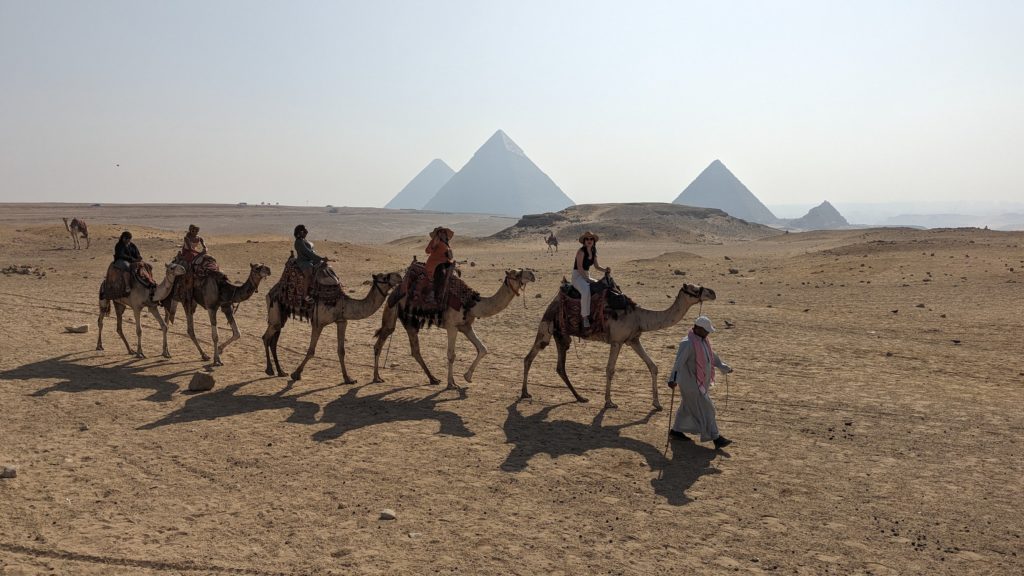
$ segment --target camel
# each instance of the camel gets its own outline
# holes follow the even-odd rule
[[[172,322],[178,301],[182,302],[187,318],[187,333],[199,352],[203,361],[211,360],[201,346],[195,334],[194,315],[198,305],[207,310],[210,320],[213,349],[213,366],[222,366],[221,354],[232,343],[241,337],[234,315],[238,305],[247,300],[256,292],[261,281],[271,274],[271,270],[266,265],[250,263],[250,272],[245,282],[240,285],[232,284],[223,274],[216,272],[208,274],[203,282],[194,286],[190,301],[182,301],[172,294],[167,311],[168,321]],[[222,312],[231,327],[232,337],[220,345],[217,323],[217,310]]]
[[[685,284],[680,289],[672,305],[667,310],[653,311],[637,307],[631,310],[620,311],[617,316],[608,316],[606,331],[585,336],[586,340],[606,342],[611,346],[606,371],[605,408],[617,408],[611,398],[611,385],[618,356],[624,344],[632,348],[648,367],[651,377],[654,409],[661,410],[661,405],[658,398],[657,367],[648,355],[640,342],[640,338],[643,333],[671,327],[681,321],[690,307],[700,302],[716,300],[712,289]],[[531,398],[527,388],[528,374],[533,361],[539,352],[548,345],[554,336],[558,354],[556,371],[579,403],[589,401],[576,392],[565,371],[566,354],[570,344],[571,335],[556,333],[555,320],[559,312],[559,298],[557,294],[546,310],[539,325],[534,344],[524,360],[524,371],[521,399]]]
[[[90,248],[91,242],[89,238],[87,226],[84,220],[77,218],[72,218],[69,224],[68,218],[62,218],[66,228],[72,237],[74,248],[75,250],[81,249],[79,237],[86,239],[86,248]]]
[[[117,324],[117,332],[126,346],[127,352],[139,358],[145,358],[142,347],[141,310],[145,306],[158,322],[163,334],[163,346],[162,357],[170,358],[167,342],[167,325],[161,317],[157,309],[158,303],[166,298],[171,292],[174,280],[185,273],[184,267],[175,263],[167,263],[165,267],[165,278],[152,290],[132,279],[130,291],[127,296],[111,300],[101,300],[98,321],[98,336],[96,350],[100,351],[104,350],[102,343],[102,334],[104,317],[109,314],[111,301],[113,302],[116,314]],[[135,320],[137,340],[137,347],[135,351],[132,350],[122,330],[123,313],[128,306],[133,310]]]
[[[544,239],[547,246],[547,251],[551,252],[554,247],[554,252],[558,252],[558,245],[559,243],[553,232],[549,231],[548,236]]]
[[[519,269],[506,271],[502,284],[494,295],[482,298],[470,309],[463,311],[446,308],[440,325],[446,329],[448,337],[447,350],[447,389],[462,390],[455,382],[453,372],[455,357],[455,346],[458,333],[462,333],[475,347],[477,354],[464,375],[466,382],[472,382],[473,373],[482,359],[489,352],[473,330],[474,319],[493,316],[505,309],[515,297],[519,295],[527,283],[535,281],[533,271]],[[376,341],[374,348],[374,383],[384,382],[379,373],[380,354],[385,342],[395,329],[399,308],[405,307],[409,295],[404,295],[398,301],[384,308],[381,328],[375,333]],[[418,337],[419,328],[413,324],[403,322],[410,344],[412,355],[428,377],[432,385],[439,384],[440,380],[434,377],[421,356]]]
[[[291,375],[292,380],[299,381],[305,366],[314,355],[318,340],[323,329],[330,324],[337,323],[337,350],[344,384],[354,384],[358,381],[349,376],[345,362],[345,337],[348,321],[365,319],[374,314],[386,300],[388,293],[402,282],[402,275],[397,272],[372,274],[371,287],[368,294],[362,299],[356,299],[343,295],[333,306],[317,301],[311,316],[311,339],[305,356]],[[288,316],[281,303],[274,299],[276,285],[267,296],[268,315],[267,320],[268,326],[262,338],[265,347],[266,359],[266,374],[273,376],[275,373],[271,365],[271,355],[277,376],[285,376],[278,361],[277,345],[280,334]]]

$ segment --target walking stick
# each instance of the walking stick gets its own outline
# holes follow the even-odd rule
[[[728,410],[729,396],[730,396],[729,387],[729,376],[726,372],[725,376],[727,392],[727,395],[725,403],[725,409],[722,411],[724,412]]]
[[[668,430],[666,434],[668,439],[670,437],[672,422],[672,418],[674,410],[674,400],[676,387],[672,387],[671,397],[670,404],[670,409],[667,414],[668,418]],[[667,439],[666,447],[667,449],[668,441]]]

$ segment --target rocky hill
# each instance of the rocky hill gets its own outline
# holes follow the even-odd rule
[[[563,242],[574,241],[584,231],[591,230],[605,240],[673,240],[682,243],[716,243],[728,240],[752,240],[779,234],[777,229],[731,217],[721,210],[664,203],[625,203],[621,204],[585,204],[573,206],[560,211],[525,215],[514,225],[495,234],[490,238],[501,239],[532,238],[552,231]]]

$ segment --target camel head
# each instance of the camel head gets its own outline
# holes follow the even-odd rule
[[[169,263],[165,264],[165,271],[166,275],[172,278],[183,276],[186,272],[185,267],[179,264],[174,262]]]
[[[272,274],[270,268],[262,264],[258,264],[250,263],[250,277],[254,283],[258,283]]]
[[[380,289],[384,294],[401,284],[403,278],[400,272],[394,271],[387,273],[377,273],[372,275],[372,280],[374,287]]]
[[[517,294],[524,288],[527,283],[536,281],[534,273],[528,269],[506,270],[506,276],[503,282],[506,284]]]
[[[680,289],[680,293],[682,293],[698,302],[712,301],[716,299],[716,294],[712,289],[699,286],[695,286],[690,284],[684,284]]]

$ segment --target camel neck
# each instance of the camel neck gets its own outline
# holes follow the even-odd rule
[[[498,314],[508,306],[516,295],[509,284],[507,280],[503,280],[502,284],[494,295],[482,298],[470,311],[471,316],[478,318],[484,318]]]
[[[637,311],[640,325],[643,331],[655,331],[673,326],[682,320],[690,307],[697,302],[697,299],[689,296],[680,290],[673,304],[667,309],[660,311],[649,310],[641,308]]]
[[[344,302],[344,306],[335,306],[335,315],[344,320],[355,320],[364,319],[374,314],[380,307],[386,299],[386,291],[381,288],[374,282],[372,282],[369,291],[363,299],[345,298],[338,303]]]

